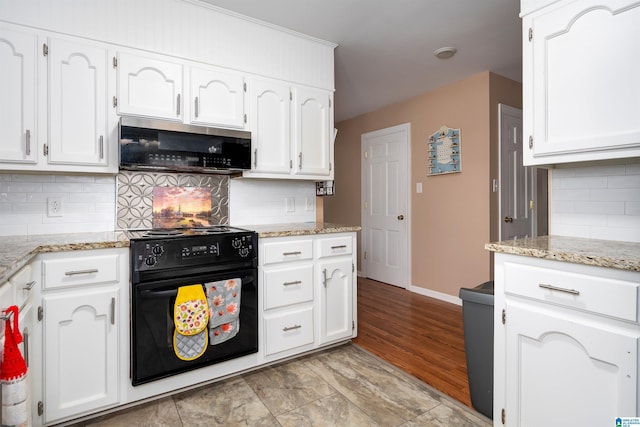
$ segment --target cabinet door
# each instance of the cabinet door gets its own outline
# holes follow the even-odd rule
[[[117,90],[118,96],[117,106],[119,114],[126,114],[181,121],[183,116],[182,100],[183,68],[182,64],[157,59],[138,56],[120,52],[118,56]]]
[[[113,288],[48,295],[43,297],[44,319],[44,408],[45,423],[63,418],[113,406],[119,402],[118,384],[119,372],[118,363],[120,351],[127,351],[118,347],[119,325],[115,318],[116,306],[119,302],[118,290]]]
[[[63,40],[52,39],[48,44],[49,128],[49,147],[48,160],[50,164],[70,164],[107,166],[107,156],[109,140],[109,129],[107,115],[107,52],[104,48],[79,44]]]
[[[525,164],[560,163],[565,159],[569,161],[593,160],[640,155],[640,78],[640,56],[636,54],[640,49],[640,2],[636,0],[579,0],[559,7],[551,6],[549,11],[525,19],[523,24],[524,38],[523,56],[524,78],[525,137],[532,136],[532,144],[525,151]]]
[[[305,175],[329,176],[331,170],[330,159],[330,134],[331,118],[330,97],[328,92],[298,87],[295,92],[294,101],[294,161],[296,166],[295,170],[296,174]]]
[[[190,96],[192,101],[191,122],[196,124],[211,125],[216,125],[244,129],[244,80],[242,75],[224,72],[217,70],[192,67],[190,78]]]
[[[0,28],[0,93],[0,162],[36,163],[37,159],[36,116],[37,105],[36,94],[37,81],[36,66],[36,55],[37,37],[31,34]]]
[[[568,314],[515,301],[508,300],[506,304],[506,419],[509,426],[527,426],[610,425],[617,416],[637,416],[637,375],[639,331],[629,326],[617,328],[607,324],[573,318]]]
[[[318,281],[320,285],[320,329],[319,340],[320,344],[351,337],[353,332],[353,281],[352,260],[350,258],[318,263],[320,277]]]
[[[288,175],[291,169],[290,136],[290,90],[289,86],[275,82],[269,82],[255,79],[251,84],[251,93],[250,100],[251,108],[250,117],[252,133],[253,157],[252,171]]]

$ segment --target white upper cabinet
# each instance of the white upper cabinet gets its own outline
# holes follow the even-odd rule
[[[50,39],[48,44],[49,130],[49,139],[48,158],[50,164],[71,164],[107,166],[108,162],[107,144],[116,142],[110,140],[110,129],[107,112],[107,50],[101,47],[82,45],[64,40]]]
[[[191,67],[190,74],[191,123],[203,125],[217,125],[227,127],[243,129],[245,121],[244,106],[245,84],[242,74],[221,71],[213,68]]]
[[[244,177],[319,180],[333,180],[332,164],[333,160],[333,114],[331,92],[299,86],[291,86],[283,82],[255,79],[250,82],[249,100],[250,106],[249,121],[252,134],[252,170],[244,173]]]
[[[295,89],[294,102],[294,153],[296,160],[295,173],[299,175],[310,175],[328,178],[332,169],[331,161],[332,141],[331,134],[333,126],[330,94],[326,91],[315,90],[307,88],[299,87]]]
[[[599,160],[640,156],[640,54],[640,0],[578,0],[556,2],[523,17],[523,91],[525,148],[524,165],[548,165],[571,162]]]
[[[35,164],[37,160],[37,130],[36,119],[37,105],[36,94],[37,80],[36,55],[37,37],[33,34],[10,30],[0,27],[0,82],[0,147],[0,162],[11,162]]]
[[[250,115],[252,138],[252,172],[267,173],[285,175],[289,175],[291,170],[290,127],[290,87],[284,83],[260,80],[253,80],[251,84],[250,99]]]
[[[70,38],[55,38],[32,32],[27,29],[7,26],[0,28],[0,56],[3,65],[0,77],[2,96],[0,100],[0,136],[2,140],[0,151],[0,170],[117,173],[117,129],[115,115],[108,107],[107,49],[101,45]]]
[[[183,65],[177,61],[173,62],[167,59],[160,59],[119,52],[117,64],[117,113],[123,115],[133,115],[179,121],[183,120],[182,95],[183,91]]]

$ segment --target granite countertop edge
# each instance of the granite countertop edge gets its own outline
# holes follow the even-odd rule
[[[485,249],[495,252],[539,258],[600,267],[613,268],[622,270],[640,272],[640,243],[559,236],[541,236],[532,238],[526,238],[497,242],[485,243]]]
[[[0,248],[0,286],[15,273],[30,262],[37,254],[44,253],[83,250],[117,248],[128,248],[130,244],[129,236],[126,231],[110,231],[106,232],[57,234],[23,236],[4,236],[2,248]],[[361,226],[351,226],[329,223],[292,223],[288,224],[257,225],[240,227],[256,231],[260,238],[311,235],[359,231]]]

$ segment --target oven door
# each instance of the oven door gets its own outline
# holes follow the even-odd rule
[[[258,352],[257,269],[247,269],[221,273],[196,275],[183,278],[164,279],[134,284],[132,291],[131,353],[132,373],[132,382],[134,386],[212,364]],[[208,283],[237,278],[241,279],[241,293],[238,332],[234,337],[218,344],[210,345],[202,355],[195,360],[185,361],[176,356],[173,346],[174,323],[173,318],[174,306],[178,288],[185,285],[201,284],[205,287]]]

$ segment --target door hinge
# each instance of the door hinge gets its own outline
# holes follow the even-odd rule
[[[39,416],[43,416],[44,406],[42,401],[38,401],[37,408],[37,412]]]
[[[368,257],[368,255],[366,251],[364,253],[364,259],[366,260]]]
[[[247,85],[245,81],[243,84],[243,91],[246,92],[247,92]]]
[[[329,171],[333,170],[332,169],[332,164],[330,161],[329,166]]]
[[[352,262],[352,273],[355,272],[355,266]]]
[[[48,144],[44,144],[43,147],[43,154],[44,156],[48,156],[49,151],[48,146]]]
[[[506,311],[504,308],[502,311],[502,324],[506,324]]]
[[[48,45],[45,43],[44,43],[42,48],[43,56],[48,56],[49,48],[48,50]]]
[[[529,42],[531,42],[533,37],[533,30],[531,26],[528,31],[528,38]]]
[[[364,203],[364,209],[368,209],[368,203],[366,200]]]
[[[529,149],[532,149],[533,147],[533,137],[531,134],[529,137]]]
[[[112,104],[114,108],[116,108],[118,103],[117,101],[117,97],[115,96],[113,96],[112,100]]]
[[[293,99],[292,93],[290,90],[290,101],[294,100]]]
[[[367,159],[368,157],[368,151],[365,151],[364,154],[364,158]]]
[[[293,167],[293,164],[291,158],[290,161],[290,171]]]
[[[501,413],[501,420],[502,424],[506,424],[506,412],[504,408],[502,408]]]
[[[352,320],[352,331],[355,330],[355,321]]]
[[[245,125],[247,122],[247,114],[244,114],[243,118],[244,120]]]
[[[329,108],[333,107],[332,106],[332,102],[330,98],[329,99]]]
[[[37,312],[37,317],[38,321],[42,321],[43,319],[43,307],[41,306],[39,306]]]
[[[113,68],[117,68],[117,66],[118,62],[117,57],[114,56],[112,62]]]
[[[534,200],[530,200],[529,203],[529,207],[530,209],[534,209],[535,208],[535,204]]]

